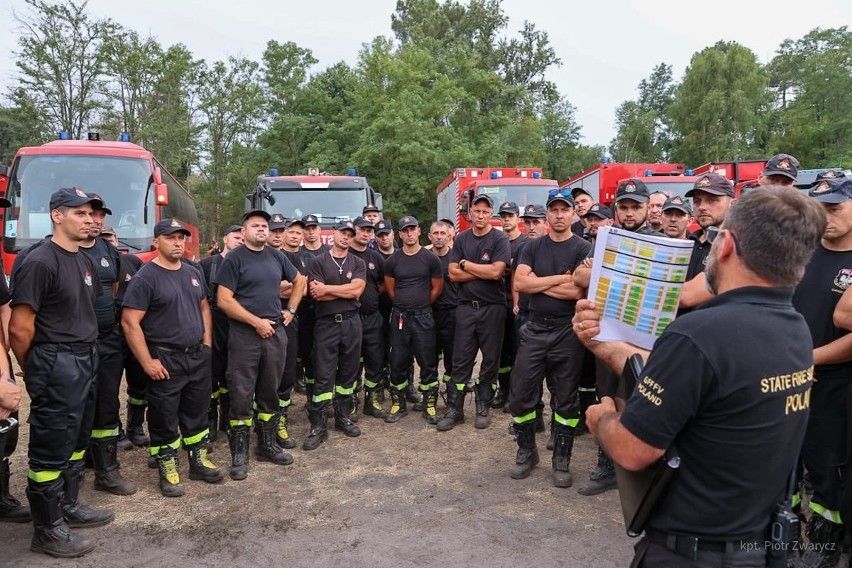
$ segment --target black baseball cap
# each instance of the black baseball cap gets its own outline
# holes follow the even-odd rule
[[[191,233],[187,227],[177,219],[172,218],[170,219],[164,219],[157,223],[154,228],[154,236],[155,238],[162,235],[169,235],[177,232],[181,232],[190,237]]]
[[[515,202],[507,201],[501,204],[498,211],[498,214],[506,213],[511,214],[518,215],[520,212],[519,206]]]
[[[589,196],[593,198],[594,198],[590,192],[586,190],[582,187],[573,187],[575,188],[571,188],[571,193],[572,197],[576,199],[577,195],[581,193],[584,193]]]
[[[362,214],[366,214],[368,212],[380,212],[380,210],[376,205],[372,204],[367,204],[362,210]]]
[[[100,201],[101,205],[100,207],[95,207],[93,203],[93,210],[99,210],[103,211],[107,214],[112,215],[112,211],[106,205],[105,201],[102,197],[95,193],[87,192],[87,195],[94,198],[99,201]]]
[[[562,202],[573,208],[575,204],[568,188],[554,188],[549,191],[548,198],[546,202],[547,209],[553,203],[558,202]]]
[[[229,225],[224,233],[225,236],[234,232],[241,232],[243,226],[235,224],[231,224],[233,225]]]
[[[685,199],[678,195],[667,198],[662,207],[662,212],[671,209],[677,209],[689,215],[693,214],[691,205],[688,199]]]
[[[627,199],[633,200],[639,203],[644,203],[649,201],[649,192],[647,187],[640,179],[630,178],[619,185],[616,193],[615,202]]]
[[[51,195],[49,203],[50,211],[62,207],[79,207],[85,204],[90,203],[93,209],[99,209],[103,207],[102,201],[96,197],[92,197],[78,187],[64,188],[58,190]]]
[[[360,228],[366,228],[375,229],[374,224],[368,219],[362,216],[358,216],[360,217],[355,218],[353,222],[353,226]]]
[[[585,218],[591,216],[595,216],[601,219],[612,219],[613,217],[612,211],[605,205],[598,203],[593,203],[589,208],[585,215],[582,216]]]
[[[852,198],[852,178],[847,178],[843,178],[829,179],[823,180],[809,191],[809,195],[814,198],[823,203],[835,204],[842,203]]]
[[[543,205],[533,204],[528,204],[521,215],[521,219],[534,218],[545,218],[547,214],[546,209]]]
[[[787,177],[793,180],[797,178],[798,174],[799,162],[795,157],[787,154],[778,154],[769,159],[763,171],[764,176],[775,175],[779,175]]]
[[[385,220],[381,220],[374,225],[376,235],[392,233],[392,229],[390,225]]]
[[[105,224],[104,224],[102,229],[101,230],[101,235],[113,235],[117,236],[117,234],[115,230],[112,226]]]
[[[342,231],[346,230],[351,231],[355,235],[355,230],[353,222],[349,220],[342,220],[334,225],[334,230],[338,231]]]
[[[269,222],[269,230],[278,230],[285,229],[287,225],[287,220],[284,216],[279,213],[275,213],[270,217]]]
[[[442,218],[438,220],[447,224],[453,228],[455,228],[455,223],[451,220],[447,218]]]
[[[305,223],[300,218],[296,217],[290,219],[286,222],[285,227],[287,229],[294,225],[298,224],[302,226],[303,228],[305,227]]]
[[[318,226],[320,225],[319,221],[316,215],[310,214],[302,217],[301,220],[305,227]]]
[[[268,222],[269,222],[271,218],[270,214],[266,211],[259,209],[254,209],[245,213],[242,217],[242,222],[244,223],[250,218],[255,216],[259,216],[263,218]]]
[[[817,175],[814,182],[812,186],[816,185],[820,182],[824,180],[837,179],[846,177],[845,172],[838,170],[827,170],[829,171],[822,172]]]
[[[399,220],[398,225],[398,230],[402,230],[409,227],[419,227],[419,223],[418,223],[417,219],[412,216],[404,216]]]
[[[702,191],[709,194],[716,195],[734,197],[736,196],[734,187],[730,180],[721,175],[713,173],[704,174],[697,180],[692,189],[686,192],[685,197],[692,197],[698,191]]]
[[[472,200],[470,205],[473,205],[482,200],[487,201],[490,207],[493,209],[493,200],[489,195],[482,193],[475,195]]]

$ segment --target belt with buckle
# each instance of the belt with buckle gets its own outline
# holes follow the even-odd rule
[[[692,536],[671,534],[653,529],[646,529],[645,534],[650,541],[660,545],[682,556],[695,560],[699,551],[722,552],[730,553],[741,549],[742,543],[755,542],[762,542],[766,540],[765,532],[756,533],[747,538],[731,541],[722,541],[710,540]]]
[[[345,312],[342,313],[328,314],[319,317],[316,319],[327,319],[332,320],[338,323],[351,318],[358,314],[358,310],[354,310]]]
[[[156,349],[159,349],[168,352],[172,352],[188,354],[200,351],[204,345],[203,343],[199,343],[189,346],[181,346],[172,344],[154,343],[150,345]]]
[[[433,313],[431,308],[411,310],[402,310],[395,307],[391,310],[406,317],[425,315],[430,315]]]
[[[551,327],[562,326],[571,323],[572,317],[570,316],[543,316],[530,312],[528,316],[528,321],[538,324]]]
[[[484,308],[486,306],[490,305],[491,303],[483,301],[474,300],[469,302],[468,302],[473,308],[478,309]]]

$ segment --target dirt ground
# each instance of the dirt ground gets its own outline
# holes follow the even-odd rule
[[[475,430],[473,396],[466,400],[466,423],[449,432],[438,432],[416,412],[394,425],[361,415],[362,437],[351,439],[331,429],[329,440],[315,451],[291,450],[296,462],[289,467],[256,462],[253,438],[248,479],[238,483],[227,478],[216,486],[188,479],[185,453],[181,465],[187,495],[170,500],[159,494],[156,471],[146,468],[146,450],[120,452],[123,475],[140,486],[136,495],[120,497],[93,490],[90,469],[81,495],[84,503],[115,510],[115,521],[106,527],[78,531],[96,543],[96,550],[81,559],[60,560],[29,552],[31,525],[1,524],[0,566],[140,567],[170,565],[184,567],[264,566],[323,567],[338,565],[405,568],[411,566],[518,567],[609,567],[629,565],[634,540],[625,536],[617,494],[613,491],[590,498],[576,493],[596,463],[596,446],[589,434],[577,438],[571,467],[575,482],[571,489],[557,489],[550,482],[550,453],[544,449],[547,433],[537,435],[543,461],[527,480],[512,480],[508,474],[517,448],[507,432],[511,416],[497,411],[488,430]],[[12,462],[12,494],[25,500],[27,432],[26,424]],[[294,395],[291,434],[301,443],[309,430],[302,395]],[[225,467],[231,462],[226,442],[221,434],[212,460]],[[28,403],[20,414],[25,422]]]

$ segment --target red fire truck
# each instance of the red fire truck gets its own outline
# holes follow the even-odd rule
[[[371,187],[365,177],[359,176],[354,168],[350,168],[345,175],[333,175],[320,171],[316,168],[308,168],[308,175],[286,176],[278,175],[278,169],[271,168],[268,175],[257,176],[257,186],[247,197],[245,210],[258,209],[267,211],[271,214],[279,213],[286,218],[302,217],[309,214],[316,215],[322,228],[322,242],[329,243],[333,233],[333,227],[336,222],[343,220],[351,220],[361,215],[364,207],[368,205],[373,205],[382,210],[382,196]]]
[[[102,141],[97,133],[88,133],[88,140],[71,140],[64,131],[57,140],[35,147],[23,147],[18,150],[10,166],[0,166],[0,193],[12,203],[3,213],[2,261],[6,275],[10,272],[16,253],[37,242],[52,232],[49,205],[49,196],[59,188],[77,186],[85,191],[100,194],[113,213],[106,220],[116,230],[120,249],[137,255],[146,261],[157,255],[152,243],[154,225],[163,218],[177,218],[188,226],[192,234],[187,240],[185,255],[189,258],[199,258],[198,216],[192,197],[156,159],[151,152],[131,142],[128,135],[122,134],[120,141]]]
[[[550,190],[558,187],[556,180],[542,179],[541,168],[488,168],[466,167],[456,169],[437,187],[437,219],[451,219],[459,232],[470,227],[468,213],[472,198],[478,194],[488,194],[492,199],[495,206],[492,224],[496,227],[501,227],[497,210],[499,205],[506,201],[515,202],[522,211],[527,204],[545,204]]]
[[[670,196],[678,195],[682,196],[693,187],[697,177],[682,164],[670,163],[613,163],[604,161],[582,172],[562,183],[559,187],[582,188],[592,196],[597,202],[609,205],[614,201],[617,188],[620,183],[629,178],[639,179],[645,183],[650,193],[661,191]]]

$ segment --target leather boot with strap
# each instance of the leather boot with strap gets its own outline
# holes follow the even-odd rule
[[[450,382],[447,385],[447,408],[444,415],[438,422],[436,428],[439,431],[447,431],[451,430],[458,424],[464,423],[464,415],[463,408],[466,391],[458,389],[456,383]]]
[[[145,434],[143,425],[145,420],[147,405],[128,404],[127,411],[127,427],[126,434],[127,438],[134,446],[141,447],[147,447],[150,443],[149,437]]]
[[[26,492],[32,514],[34,529],[30,550],[36,552],[60,558],[74,558],[82,556],[94,549],[94,544],[80,537],[72,532],[65,520],[61,504],[63,497],[63,480],[60,478],[49,482],[41,483],[30,480]]]
[[[425,391],[424,396],[424,403],[423,416],[429,424],[436,424],[440,421],[437,412],[438,387],[436,386]]]
[[[365,387],[365,400],[363,414],[371,416],[381,419],[385,419],[387,417],[387,413],[384,409],[380,397],[381,387],[373,388]]]
[[[157,461],[159,476],[159,484],[162,495],[166,497],[179,497],[185,494],[184,487],[180,484],[179,467],[179,460],[176,449],[169,447],[161,447],[156,457]]]
[[[249,425],[239,425],[231,426],[228,432],[229,445],[232,458],[232,463],[229,474],[232,480],[245,480],[247,475],[250,430]]]
[[[326,405],[322,403],[309,402],[307,411],[311,428],[308,435],[303,443],[303,449],[308,451],[317,449],[328,437],[327,422],[327,417],[325,409]]]
[[[529,476],[534,466],[538,464],[540,459],[535,440],[535,424],[531,421],[523,423],[515,423],[515,430],[517,433],[517,441],[518,447],[515,465],[510,473],[510,477],[514,479],[523,479]]]
[[[491,405],[495,392],[493,383],[477,383],[475,387],[476,401],[476,415],[474,423],[474,427],[478,429],[484,429],[490,427],[490,417],[489,417]]]
[[[32,518],[29,507],[23,507],[19,500],[12,496],[9,491],[11,471],[8,457],[4,457],[0,462],[0,522],[8,522],[23,523],[30,522]]]
[[[96,490],[109,492],[115,495],[124,496],[135,494],[137,490],[136,484],[124,478],[120,472],[117,457],[117,435],[105,438],[93,439],[90,444],[90,449],[94,465],[94,486]]]
[[[272,417],[269,421],[257,421],[257,432],[258,442],[256,450],[256,456],[259,462],[270,462],[277,465],[289,465],[293,463],[293,458],[291,454],[284,452],[277,442],[277,435],[278,421],[277,415]]]
[[[114,517],[113,511],[93,509],[79,502],[79,492],[84,479],[84,463],[81,459],[69,462],[69,466],[62,473],[62,477],[65,483],[64,488],[64,497],[62,503],[63,514],[69,527],[74,528],[83,528],[103,526],[111,522]]]
[[[201,480],[210,483],[215,483],[221,481],[225,476],[224,470],[211,461],[208,456],[209,441],[206,437],[197,443],[186,446],[189,460],[189,478],[192,480]]]
[[[296,441],[290,436],[288,428],[288,411],[289,407],[280,407],[277,421],[276,438],[279,446],[284,449],[291,449],[296,447],[297,445]]]
[[[361,429],[351,420],[352,400],[351,396],[340,396],[334,399],[334,408],[335,412],[334,429],[341,431],[348,437],[357,437],[361,435]]]
[[[614,465],[610,457],[599,446],[598,451],[598,461],[597,465],[590,475],[590,483],[579,489],[578,493],[585,496],[591,496],[599,494],[609,490],[617,488]]]
[[[553,485],[556,487],[566,488],[572,486],[573,480],[570,471],[570,463],[572,455],[574,436],[574,428],[557,422],[552,426],[555,428],[554,447],[552,460],[553,476]]]
[[[401,388],[394,387],[391,391],[392,406],[385,420],[386,423],[395,423],[408,414],[406,400],[406,390]]]

